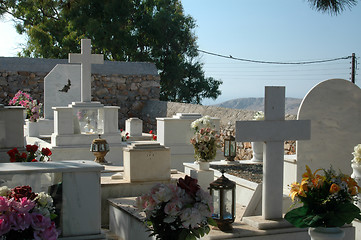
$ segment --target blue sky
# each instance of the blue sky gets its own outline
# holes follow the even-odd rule
[[[347,10],[338,16],[332,16],[318,12],[310,8],[307,0],[260,0],[256,1],[236,0],[219,1],[215,0],[182,0],[185,13],[190,15],[196,20],[197,26],[195,33],[198,37],[198,43],[199,49],[233,57],[257,60],[291,62],[330,59],[349,56],[354,52],[357,58],[361,56],[361,33],[360,29],[361,17],[361,2],[351,10]],[[264,86],[286,86],[286,96],[290,97],[303,98],[308,91],[317,83],[332,78],[350,79],[350,60],[344,60],[325,64],[303,65],[292,66],[286,65],[253,64],[201,54],[201,60],[204,64],[205,75],[224,81],[221,87],[222,95],[215,101],[204,100],[204,104],[216,103],[235,98],[264,96]],[[361,84],[360,76],[356,76],[356,84]]]
[[[355,7],[336,16],[321,13],[311,9],[307,0],[228,0],[224,1],[214,0],[181,0],[186,14],[190,15],[195,19],[197,26],[194,31],[197,38],[199,49],[223,55],[255,60],[290,62],[321,60],[349,56],[354,52],[357,58],[361,56],[361,33],[360,29],[361,17],[361,2]],[[215,101],[205,99],[202,104],[208,105],[236,98],[249,97],[264,97],[264,86],[286,86],[286,97],[303,98],[308,91],[316,84],[327,79],[336,78],[350,79],[350,59],[323,64],[303,65],[277,65],[248,63],[204,54],[200,54],[200,61],[204,63],[204,68],[206,76],[222,80],[222,95]],[[11,20],[4,19],[0,21],[0,56],[15,56],[21,45],[25,43],[25,39],[16,33]],[[361,82],[360,74],[356,78],[356,84],[360,86]]]

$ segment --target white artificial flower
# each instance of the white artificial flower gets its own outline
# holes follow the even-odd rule
[[[44,206],[52,207],[53,205],[53,200],[51,196],[44,192],[39,192],[36,198],[36,199],[41,206],[46,207]]]
[[[255,115],[254,116],[253,120],[255,120],[259,121],[264,120],[264,115],[263,111],[257,111]]]
[[[354,157],[352,160],[352,162],[359,164],[361,164],[361,144],[358,144],[358,145],[354,147],[354,152],[352,153]]]
[[[0,186],[0,196],[7,196],[11,193],[11,189],[6,186],[2,186],[1,188]]]
[[[183,210],[180,216],[181,221],[184,228],[191,229],[197,228],[198,226],[202,221],[202,216],[198,209],[194,208],[187,208]]]

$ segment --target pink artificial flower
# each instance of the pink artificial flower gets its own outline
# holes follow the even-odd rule
[[[55,223],[53,222],[51,222],[51,225],[43,231],[34,231],[34,239],[37,240],[55,240],[57,239],[59,234],[55,226]]]
[[[170,201],[172,202],[168,202],[164,208],[164,212],[168,215],[172,216],[176,216],[178,214],[182,207],[182,203],[179,201]]]
[[[50,218],[46,217],[41,214],[37,213],[33,213],[31,214],[32,218],[31,225],[34,230],[40,231],[44,231],[48,228],[51,227],[51,222]]]
[[[9,209],[9,201],[5,198],[1,196],[0,197],[0,212],[8,211]]]
[[[6,214],[2,214],[1,216],[0,214],[0,236],[4,235],[5,234],[10,231],[11,227],[10,221],[8,216]]]
[[[25,197],[24,197],[19,200],[20,201],[14,202],[13,207],[15,210],[21,213],[29,212],[30,210],[34,208],[36,204],[31,200]]]
[[[16,212],[10,215],[10,220],[12,224],[13,228],[13,230],[17,231],[21,230],[22,231],[28,228],[30,228],[29,227],[31,223],[31,217],[29,213],[25,212],[21,213],[22,212]]]

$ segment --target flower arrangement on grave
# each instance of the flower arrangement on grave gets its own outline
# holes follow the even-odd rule
[[[327,170],[322,169],[324,174],[318,174],[321,169],[316,170],[313,174],[310,168],[306,166],[306,171],[302,176],[302,181],[300,184],[296,182],[291,185],[291,189],[290,196],[295,203],[303,203],[303,206],[294,209],[290,211],[285,215],[285,219],[295,226],[300,228],[309,227],[315,228],[320,227],[328,228],[331,227],[341,227],[346,223],[350,223],[356,218],[361,220],[360,209],[352,203],[359,200],[357,195],[361,190],[354,179],[347,175],[340,172],[337,175],[335,170],[331,168]]]
[[[157,140],[157,135],[154,134],[152,129],[151,131],[150,129],[149,134],[153,135],[152,136],[152,140],[155,141]]]
[[[253,120],[260,121],[264,120],[264,112],[262,111],[257,111],[254,116],[253,119]]]
[[[197,183],[197,180],[185,175],[185,179],[181,178],[177,181],[177,185],[169,184],[158,184],[153,187],[149,193],[141,196],[136,199],[136,207],[140,212],[144,212],[146,216],[146,223],[152,233],[150,235],[162,240],[175,239],[195,239],[203,236],[209,233],[210,229],[209,225],[216,225],[215,221],[211,218],[213,210],[211,195],[207,192],[201,189]]]
[[[39,240],[54,240],[58,238],[59,233],[53,221],[57,217],[51,196],[43,192],[39,193],[34,193],[30,186],[19,186],[12,189],[5,186],[0,187],[0,239],[5,240],[19,239],[20,240],[28,240],[32,239]]]
[[[359,165],[361,165],[361,144],[359,144],[354,147],[354,152],[352,153],[354,157],[351,161],[353,163]]]
[[[27,153],[23,152],[24,153],[20,153],[17,148],[13,148],[6,153],[10,156],[10,162],[37,162],[39,161],[46,162],[51,160],[50,157],[52,154],[51,150],[48,148],[42,148],[40,151],[38,146],[36,145],[26,145],[26,149]]]
[[[192,122],[191,126],[195,133],[193,137],[191,138],[190,143],[193,145],[195,153],[195,158],[197,162],[209,162],[213,160],[216,156],[217,148],[221,147],[220,141],[220,137],[216,130],[211,128],[212,126],[211,118],[209,116],[205,116]]]
[[[124,142],[128,140],[129,138],[129,133],[124,131],[123,129],[120,129],[121,133],[121,141]]]
[[[20,106],[24,107],[26,110],[26,119],[28,119],[32,122],[36,122],[40,117],[41,107],[42,109],[42,104],[37,102],[37,100],[33,100],[31,96],[28,94],[19,90],[15,95],[9,102],[9,105]]]

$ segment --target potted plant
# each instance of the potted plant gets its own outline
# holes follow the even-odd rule
[[[251,143],[252,147],[253,153],[252,161],[255,162],[263,162],[263,142],[253,142]],[[264,119],[264,113],[261,111],[257,111],[252,119],[258,121],[263,121]]]
[[[358,200],[357,195],[361,190],[355,180],[349,176],[340,172],[336,175],[336,171],[331,168],[328,170],[323,170],[323,174],[318,174],[321,169],[316,170],[313,174],[310,168],[306,166],[307,171],[303,174],[301,183],[294,182],[291,186],[290,196],[295,203],[302,203],[303,206],[293,209],[285,215],[285,219],[295,226],[302,228],[309,228],[308,232],[312,239],[342,239],[344,235],[343,230],[339,228],[347,223],[348,225],[356,218],[361,220],[360,209],[352,203]]]
[[[194,148],[195,154],[195,159],[199,166],[200,170],[205,170],[209,169],[209,162],[214,160],[216,156],[217,150],[220,146],[220,139],[218,134],[212,125],[210,116],[205,116],[192,122],[191,126],[194,131],[194,135],[190,141]]]
[[[210,229],[209,225],[216,225],[215,221],[211,218],[213,210],[212,199],[209,193],[201,189],[197,183],[197,180],[185,175],[185,178],[178,179],[177,185],[171,184],[156,184],[149,193],[136,198],[136,206],[139,212],[145,212],[146,218],[146,223],[152,233],[149,235],[157,237],[155,239],[166,240],[170,239],[179,240],[183,240],[187,239],[192,240],[203,236],[209,233]]]

